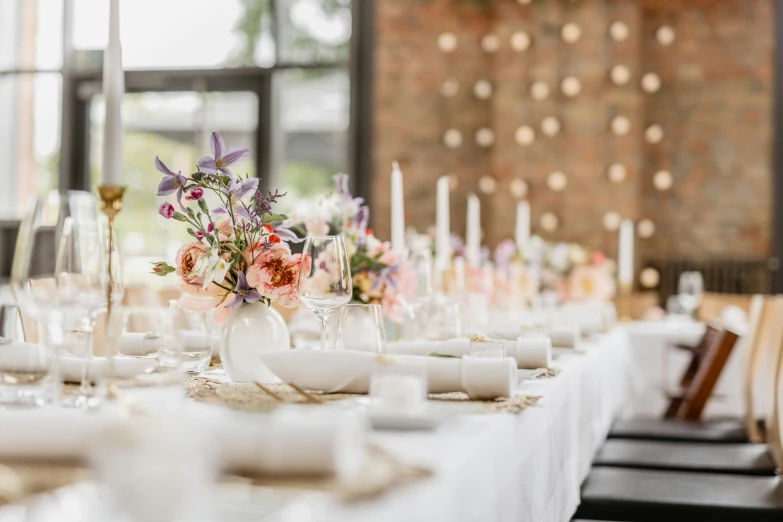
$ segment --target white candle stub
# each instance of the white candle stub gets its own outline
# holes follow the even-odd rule
[[[381,373],[372,378],[377,381],[373,387],[378,406],[386,411],[401,414],[417,414],[423,412],[427,393],[425,380],[419,375],[400,373]]]

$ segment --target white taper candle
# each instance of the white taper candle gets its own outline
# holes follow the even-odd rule
[[[436,259],[438,267],[443,270],[447,269],[450,265],[451,252],[450,229],[450,211],[449,194],[450,188],[449,179],[447,176],[443,176],[438,179],[436,197]]]
[[[525,252],[530,235],[530,212],[531,214],[530,204],[526,201],[521,201],[517,203],[516,214],[516,218],[515,239],[518,251]]]
[[[480,199],[474,194],[469,194],[467,202],[467,215],[466,238],[466,260],[469,266],[474,267],[480,267],[480,261],[481,228],[480,219]]]
[[[123,129],[121,112],[123,97],[125,91],[120,36],[120,23],[119,0],[110,0],[109,38],[103,61],[103,91],[105,106],[103,165],[101,180],[103,186],[120,186],[124,184],[123,161]]]
[[[404,252],[406,247],[405,242],[404,194],[403,189],[403,178],[402,173],[397,162],[395,160],[392,164],[393,168],[391,176],[391,245],[393,250],[400,253]]]
[[[629,219],[624,219],[621,224],[619,233],[618,276],[618,281],[621,286],[625,286],[632,287],[634,276],[634,223]]]

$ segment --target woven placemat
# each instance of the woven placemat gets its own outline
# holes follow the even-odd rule
[[[224,382],[200,376],[193,376],[187,378],[187,396],[195,400],[226,406],[237,409],[255,411],[269,411],[283,404],[314,404],[312,400],[284,383],[263,384],[265,388],[281,399],[277,399],[254,384],[244,383]],[[464,392],[454,392],[441,394],[429,394],[429,400],[468,403],[479,405],[478,412],[487,413],[505,412],[510,413],[518,413],[530,406],[537,405],[540,397],[515,395],[509,398],[500,398],[493,400],[472,400]],[[322,403],[327,403],[364,396],[357,394],[329,394],[318,392],[308,392]]]
[[[232,483],[243,482],[256,486],[327,492],[346,502],[353,502],[377,497],[395,488],[405,486],[432,476],[433,472],[430,468],[404,463],[385,450],[376,446],[370,446],[364,466],[356,476],[348,480],[338,480],[335,476],[315,477],[254,476],[241,475],[228,476],[224,479]]]

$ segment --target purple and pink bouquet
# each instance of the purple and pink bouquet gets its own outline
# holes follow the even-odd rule
[[[377,239],[369,227],[369,209],[362,198],[354,197],[350,194],[348,187],[348,175],[339,174],[334,177],[334,187],[331,193],[325,196],[321,202],[321,214],[302,221],[301,227],[309,234],[320,235],[330,233],[344,235],[349,255],[353,285],[353,301],[368,304],[380,304],[386,317],[395,322],[400,323],[406,314],[408,303],[412,302],[416,288],[416,273],[403,254],[393,251],[389,242],[383,242]]]
[[[299,306],[298,279],[300,270],[309,271],[310,257],[300,254],[292,254],[287,242],[301,241],[290,229],[292,222],[284,216],[272,213],[272,206],[284,195],[277,191],[264,194],[258,187],[259,179],[236,176],[229,167],[248,156],[249,150],[245,148],[227,149],[219,133],[211,133],[212,155],[199,159],[197,172],[188,177],[170,169],[156,156],[156,167],[164,176],[158,187],[157,196],[176,195],[177,207],[167,201],[161,204],[158,211],[164,218],[177,220],[187,225],[187,232],[193,239],[178,250],[174,267],[164,262],[153,263],[153,273],[163,276],[173,272],[179,277],[178,286],[183,293],[180,301],[183,306],[198,311],[215,310],[215,320],[224,320],[231,311],[245,303],[263,302],[268,305],[275,301],[286,308]],[[220,203],[211,210],[206,201],[208,193]]]

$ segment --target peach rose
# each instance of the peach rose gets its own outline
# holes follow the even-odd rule
[[[175,261],[176,274],[184,281],[197,285],[201,285],[204,281],[202,276],[197,276],[193,271],[199,261],[205,254],[208,247],[199,241],[195,240],[184,245],[178,250]]]
[[[226,216],[218,219],[215,223],[215,227],[218,232],[218,237],[220,241],[233,241],[236,239],[234,231],[234,227],[230,216]]]
[[[179,278],[177,285],[182,292],[178,301],[181,306],[189,310],[196,312],[213,312],[213,321],[218,324],[223,324],[231,311],[224,307],[230,300],[231,294],[228,299],[224,300],[226,291],[215,284],[211,284],[204,290],[200,284],[190,284]]]
[[[300,270],[310,271],[310,257],[302,254],[291,255],[289,247],[284,243],[278,243],[262,251],[255,250],[255,262],[249,266],[246,276],[248,284],[253,287],[263,296],[273,300],[284,307],[295,307],[299,305],[298,281]]]

